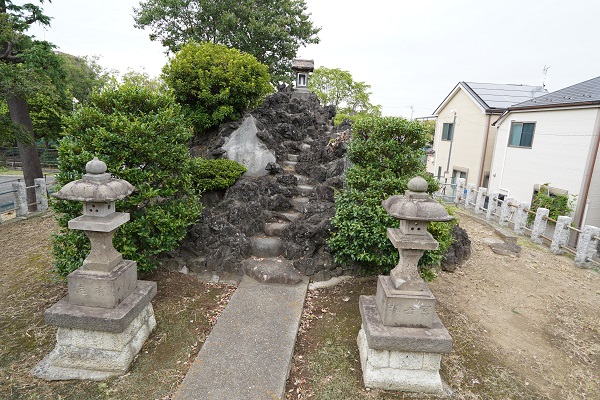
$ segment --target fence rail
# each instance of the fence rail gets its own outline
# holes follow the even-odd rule
[[[581,229],[571,226],[573,219],[569,216],[560,216],[555,219],[549,217],[549,210],[545,208],[538,208],[535,212],[529,209],[529,205],[498,193],[488,193],[487,189],[482,187],[478,188],[473,184],[465,185],[465,179],[459,178],[456,184],[451,184],[453,199],[446,194],[448,183],[434,196],[463,207],[467,210],[484,217],[488,220],[498,222],[500,226],[512,227],[517,235],[529,236],[533,242],[540,244],[549,244],[551,251],[556,254],[567,252],[574,254],[574,262],[577,267],[585,268],[600,264],[595,258],[598,258],[598,249],[600,245],[600,228],[593,226],[585,225]]]
[[[28,187],[22,178],[7,180],[0,183],[0,224],[5,220],[11,219],[13,217],[26,217],[33,212],[42,212],[48,210],[48,198],[50,193],[50,189],[46,181],[46,177],[42,178],[34,179],[34,185]],[[35,201],[30,204],[27,200],[27,189],[34,189],[35,195]]]
[[[0,147],[0,167],[3,167],[11,169],[22,169],[22,162],[18,147]],[[42,168],[47,168],[56,169],[58,166],[58,150],[48,148],[38,147],[37,150]]]

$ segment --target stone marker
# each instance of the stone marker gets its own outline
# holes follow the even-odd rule
[[[410,179],[405,196],[393,196],[381,203],[387,212],[400,220],[400,228],[388,228],[388,237],[399,252],[399,264],[386,276],[379,276],[376,296],[361,296],[359,304],[362,320],[362,325],[357,339],[365,387],[438,394],[444,394],[443,385],[439,373],[441,354],[451,352],[452,339],[435,312],[435,298],[419,274],[417,264],[424,251],[438,249],[438,243],[427,231],[428,221],[448,221],[452,220],[443,206],[431,199],[426,192],[428,183],[421,177]]]
[[[86,164],[86,173],[82,179],[69,183],[54,195],[57,199],[83,201],[83,215],[69,221],[68,226],[72,229],[83,230],[91,241],[91,251],[81,267],[68,275],[68,295],[44,312],[46,323],[58,327],[56,348],[31,371],[35,376],[47,380],[87,379],[100,380],[124,374],[156,324],[150,301],[156,293],[156,282],[137,281],[136,261],[124,260],[121,254],[113,248],[112,239],[117,228],[129,220],[129,213],[115,212],[115,200],[120,200],[132,193],[134,189],[127,181],[111,178],[105,163],[96,158]]]

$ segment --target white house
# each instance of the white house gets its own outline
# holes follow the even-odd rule
[[[491,126],[507,108],[513,105],[547,93],[541,86],[516,85],[512,84],[497,84],[466,82],[459,82],[433,113],[437,120],[432,154],[428,155],[427,162],[427,170],[442,181],[455,182],[456,178],[466,178],[467,182],[487,187],[494,149],[496,129]]]
[[[589,80],[510,107],[502,115],[495,124],[496,140],[489,185],[490,192],[503,194],[529,204],[535,191],[541,185],[550,183],[550,193],[566,193],[577,196],[576,209],[574,215],[575,226],[590,225],[600,226],[600,161],[598,155],[600,140],[600,77]]]

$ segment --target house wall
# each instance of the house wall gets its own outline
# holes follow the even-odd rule
[[[509,196],[530,204],[535,184],[550,183],[551,187],[566,190],[570,194],[579,195],[582,187],[583,178],[590,148],[593,142],[593,131],[595,126],[598,109],[558,109],[523,112],[512,112],[498,125],[495,151],[492,163],[490,181],[490,191],[503,193],[508,190]],[[512,121],[519,122],[536,122],[531,148],[508,147],[509,133]]]
[[[447,177],[450,183],[453,169],[458,169],[467,172],[467,183],[479,184],[479,177],[486,125],[488,121],[488,117],[469,95],[460,88],[438,114],[434,141],[435,161],[427,164],[427,170],[437,177],[439,167],[441,167],[442,179],[447,168],[450,148],[450,141],[441,141],[443,124],[453,122],[454,115],[452,110],[456,110],[456,124],[454,130],[454,137],[450,162]]]
[[[600,140],[598,137],[593,137],[591,141],[590,150],[590,154],[588,158],[588,164],[594,163],[594,166],[588,196],[588,200],[589,204],[587,214],[585,218],[584,224],[600,227],[600,156],[593,150],[596,150],[595,140]],[[595,126],[593,131],[595,135],[600,135],[600,109],[597,109]],[[585,205],[582,200],[580,207],[579,213],[583,214]],[[587,178],[584,174],[583,181]]]

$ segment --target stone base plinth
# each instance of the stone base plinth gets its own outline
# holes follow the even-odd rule
[[[68,276],[69,302],[71,304],[90,307],[113,308],[133,292],[137,283],[137,262],[129,260],[123,260],[114,269],[109,272],[104,273],[98,271],[88,270],[84,267],[71,272]]]
[[[427,393],[441,395],[446,394],[439,374],[441,355],[451,351],[452,339],[438,317],[434,315],[432,328],[428,328],[387,326],[383,324],[377,308],[375,296],[360,296],[359,304],[362,320],[362,326],[357,339],[360,355],[364,383],[366,387],[412,392]]]
[[[385,326],[409,326],[431,328],[433,325],[433,316],[435,313],[435,299],[430,290],[426,287],[421,291],[396,290],[389,276],[379,276],[376,297],[376,301],[382,322]]]
[[[369,348],[365,333],[362,328],[358,335],[357,342],[359,349],[361,365],[363,373],[363,379],[365,387],[410,392],[438,394],[445,394],[443,384],[439,373],[441,354],[437,353],[413,352],[406,352],[390,350],[377,350]]]
[[[71,379],[102,380],[127,373],[130,364],[156,325],[152,306],[150,302],[156,292],[156,282],[139,281],[135,291],[114,309],[71,305],[64,299],[46,311],[46,323],[58,326],[56,348],[31,370],[34,376],[47,380],[67,380]]]

